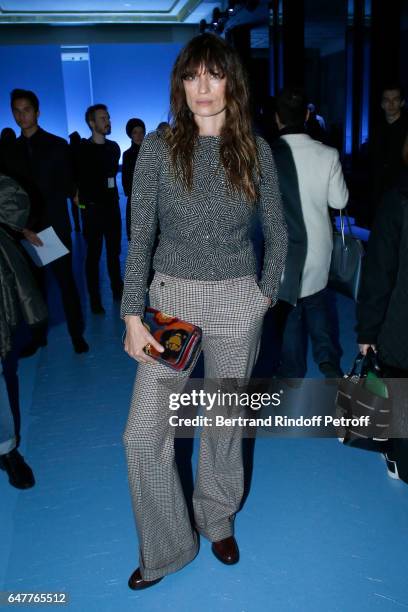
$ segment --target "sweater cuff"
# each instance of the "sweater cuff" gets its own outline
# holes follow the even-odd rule
[[[278,291],[279,287],[277,286],[271,286],[262,281],[261,280],[258,284],[259,288],[263,294],[271,299],[273,305],[277,302]]]
[[[145,309],[145,302],[135,301],[128,297],[124,295],[122,301],[120,315],[123,320],[126,315],[133,315],[142,317],[144,313]]]
[[[377,334],[366,332],[361,332],[357,334],[357,340],[358,344],[374,344],[374,346],[377,342]]]

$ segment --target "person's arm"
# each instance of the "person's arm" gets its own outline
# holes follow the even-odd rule
[[[73,198],[77,191],[77,186],[75,178],[74,163],[71,149],[66,141],[60,137],[54,146],[54,156],[55,171],[58,172],[58,178],[60,182],[58,186],[61,192],[68,198]]]
[[[281,278],[286,259],[288,242],[287,229],[284,218],[276,166],[269,146],[263,139],[257,138],[261,175],[259,190],[259,207],[265,246],[263,267],[259,286],[263,294],[271,299],[271,306],[276,303]]]
[[[30,207],[30,201],[28,195],[18,183],[16,180],[4,175],[0,177],[0,222],[11,229],[22,234],[26,240],[37,246],[42,246],[43,244],[37,234],[26,227],[29,219]]]
[[[143,363],[156,363],[153,359],[144,353],[144,348],[148,343],[162,353],[164,349],[145,328],[141,320],[145,306],[145,296],[148,276],[150,269],[151,254],[156,234],[157,222],[157,202],[159,182],[159,171],[161,162],[160,145],[157,136],[153,133],[144,140],[135,168],[131,204],[131,238],[127,260],[121,311],[121,317],[125,320],[126,328],[125,351],[136,360]]]
[[[69,145],[69,153],[70,157],[73,176],[74,187],[75,193],[72,199],[76,206],[79,206],[79,165],[78,154],[80,146],[80,143],[73,145]]]
[[[25,239],[29,242],[35,246],[43,246],[43,242],[42,241],[39,237],[37,233],[27,228],[22,229],[22,233]]]
[[[343,209],[347,204],[349,196],[347,185],[346,185],[338,152],[337,150],[333,149],[333,159],[329,179],[328,200],[328,204],[331,208],[338,209]]]
[[[132,179],[130,171],[129,155],[126,150],[123,155],[122,166],[122,185],[125,196],[129,197],[131,190],[131,183]]]
[[[161,159],[159,142],[154,133],[145,139],[135,168],[131,204],[131,213],[132,223],[131,230],[132,238],[129,245],[129,250],[127,258],[121,314],[122,318],[128,314],[140,315],[144,312],[146,287],[150,266],[151,252],[157,228],[157,202],[159,182],[159,172]]]
[[[114,173],[115,178],[115,182],[116,182],[116,178],[119,171],[119,165],[121,154],[121,150],[119,145],[117,144],[119,143],[115,143],[115,175]]]
[[[404,142],[402,153],[403,162],[405,166],[408,166],[408,131]]]
[[[99,183],[99,178],[96,172],[97,164],[95,157],[95,151],[94,146],[90,145],[86,139],[82,139],[76,148],[75,153],[76,160],[75,164],[76,170],[76,178],[78,197],[81,204],[86,205],[95,200],[95,185]]]
[[[378,211],[375,223],[370,236],[367,253],[363,261],[363,270],[357,305],[357,340],[360,345],[376,345],[377,339],[386,314],[390,299],[395,286],[399,264],[399,253],[400,235],[402,224],[402,211],[397,192],[389,192],[383,201],[382,205]]]
[[[14,230],[21,232],[26,226],[28,220],[30,207],[30,202],[27,194],[17,181],[5,175],[0,176],[0,222]]]

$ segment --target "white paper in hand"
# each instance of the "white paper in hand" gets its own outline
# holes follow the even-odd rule
[[[43,246],[35,246],[26,240],[22,240],[22,244],[34,262],[38,267],[42,267],[55,260],[69,253],[69,251],[61,241],[52,227],[49,227],[37,234],[43,243]]]

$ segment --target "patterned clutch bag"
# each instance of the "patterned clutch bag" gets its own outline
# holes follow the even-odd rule
[[[159,311],[150,307],[146,307],[143,319],[143,324],[149,332],[165,349],[161,354],[152,347],[145,351],[150,356],[159,362],[177,371],[184,371],[191,365],[200,347],[202,332],[201,328],[178,318]]]

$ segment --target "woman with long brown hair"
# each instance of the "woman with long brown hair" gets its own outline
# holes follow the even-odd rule
[[[193,500],[195,525],[191,525],[174,458],[174,428],[169,421],[169,396],[159,379],[170,381],[172,392],[181,392],[194,366],[183,372],[176,372],[153,360],[148,354],[147,345],[159,351],[164,350],[143,325],[146,286],[151,262],[151,251],[158,224],[160,229],[159,243],[153,259],[154,277],[149,290],[150,302],[153,307],[199,326],[203,331],[202,343],[206,379],[249,379],[257,355],[263,318],[269,306],[275,303],[286,254],[287,239],[274,163],[268,144],[252,132],[247,81],[237,54],[223,39],[211,34],[203,34],[191,40],[177,58],[171,77],[171,126],[163,136],[153,133],[144,140],[136,165],[132,197],[132,226],[121,314],[126,323],[125,351],[139,362],[130,411],[124,438],[127,455],[130,487],[140,546],[140,566],[129,578],[130,589],[147,588],[190,562],[198,552],[198,532],[212,542],[212,551],[221,562],[231,565],[239,560],[239,551],[234,536],[234,518],[243,496],[242,433],[239,427],[205,427],[201,433],[199,460]],[[260,212],[265,240],[265,254],[261,280],[257,283],[255,254],[250,237],[251,222],[256,208]]]

